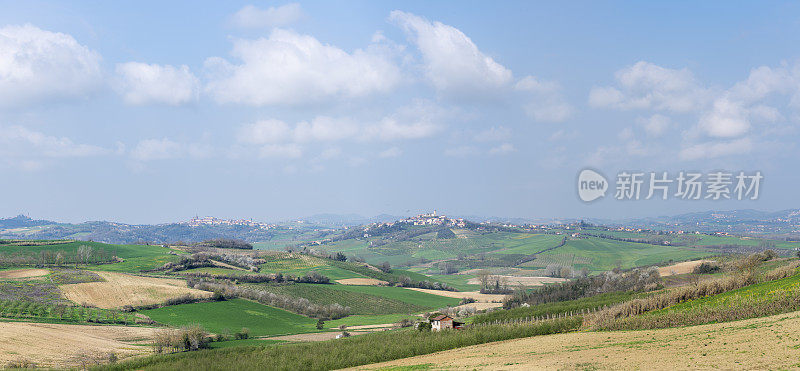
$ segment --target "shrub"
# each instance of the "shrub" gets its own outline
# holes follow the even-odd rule
[[[717,264],[712,262],[704,262],[694,268],[693,271],[694,274],[706,274],[715,273],[719,271],[721,267]]]

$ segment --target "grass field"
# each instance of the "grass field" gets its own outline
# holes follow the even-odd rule
[[[44,253],[61,253],[67,256],[75,255],[79,247],[86,246],[91,247],[96,256],[116,256],[125,260],[123,262],[99,265],[96,269],[101,270],[128,272],[136,272],[147,269],[151,269],[162,266],[166,262],[178,260],[177,256],[170,254],[171,249],[158,246],[138,245],[114,245],[88,241],[80,241],[66,242],[56,241],[52,244],[41,244],[33,246],[0,245],[0,255],[19,255],[38,256]]]
[[[467,282],[471,279],[476,277],[475,275],[463,274],[455,274],[453,275],[429,275],[430,279],[440,282],[446,283],[456,289],[460,291],[475,291],[480,289],[480,285],[476,284],[470,284]]]
[[[242,299],[234,299],[225,301],[175,305],[140,312],[157,322],[175,326],[180,326],[197,324],[201,326],[207,331],[215,333],[222,333],[227,332],[234,333],[244,328],[249,328],[251,336],[268,336],[315,332],[316,320],[286,311]]]
[[[358,286],[338,285],[332,285],[331,287],[337,290],[348,292],[373,295],[396,300],[423,308],[428,309],[436,309],[448,306],[458,305],[460,300],[455,298],[450,298],[411,290],[399,287]]]
[[[713,252],[700,248],[693,248],[653,245],[640,243],[625,242],[591,237],[583,239],[570,240],[563,246],[540,255],[544,257],[570,255],[574,256],[575,264],[567,264],[579,269],[586,267],[592,272],[608,271],[616,267],[631,268],[640,266],[653,265],[671,260],[680,261],[700,258],[710,256]],[[584,260],[580,259],[587,259],[588,263]],[[571,263],[566,261],[562,263]]]
[[[337,303],[341,305],[351,307],[351,314],[413,314],[458,304],[459,299],[448,298],[398,287],[372,286],[330,285],[308,284],[288,284],[286,285],[259,285],[260,288],[279,294],[308,299],[314,304],[325,305]]]
[[[402,314],[381,314],[377,315],[353,315],[340,319],[325,322],[325,328],[334,328],[341,325],[350,326],[377,325],[380,324],[393,324],[405,319],[419,320],[421,317]]]
[[[564,236],[540,234],[528,234],[526,235],[516,236],[511,238],[506,244],[507,247],[501,250],[494,251],[495,253],[506,254],[521,254],[528,255],[537,253],[548,248],[551,248],[561,243]]]

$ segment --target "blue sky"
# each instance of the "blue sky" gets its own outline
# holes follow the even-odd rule
[[[798,207],[798,114],[800,110],[800,5],[789,2],[738,3],[720,2],[373,2],[0,2],[0,202],[0,216],[25,213],[34,217],[73,221],[108,219],[136,224],[182,220],[198,214],[273,221],[319,213],[406,214],[435,209],[452,214],[521,217],[621,217],[671,214],[697,210],[752,208],[770,210]],[[762,171],[761,199],[737,201],[613,200],[613,194],[587,205],[576,197],[576,174],[587,166],[612,177],[622,170],[657,171]]]

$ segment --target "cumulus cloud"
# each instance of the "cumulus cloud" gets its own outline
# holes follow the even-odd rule
[[[417,139],[431,136],[439,130],[439,126],[427,121],[401,121],[395,116],[390,116],[373,123],[358,123],[350,118],[335,118],[324,116],[319,116],[307,121],[302,121],[292,125],[279,120],[263,120],[241,126],[236,137],[241,143],[254,144],[296,143],[321,142],[333,142],[346,140],[367,142],[368,141],[390,141],[410,139]]]
[[[254,40],[235,40],[232,55],[238,62],[233,62],[217,57],[206,60],[206,67],[210,72],[210,80],[206,87],[209,94],[221,103],[237,103],[257,106],[281,104],[301,104],[317,102],[333,98],[351,98],[390,91],[400,80],[400,73],[389,52],[379,45],[372,45],[366,49],[358,49],[351,53],[334,46],[322,43],[313,37],[299,34],[288,30],[274,29],[268,38],[261,38]]]
[[[400,148],[396,147],[392,147],[382,151],[379,153],[379,157],[384,158],[394,158],[398,157],[402,155],[402,151]]]
[[[686,160],[708,159],[725,156],[747,154],[752,150],[753,146],[750,138],[742,138],[730,141],[714,142],[701,143],[690,146],[681,150],[679,154],[681,159]]]
[[[402,28],[420,51],[424,64],[425,75],[438,90],[451,95],[474,94],[487,94],[487,89],[491,90],[504,87],[512,81],[512,72],[479,50],[472,40],[457,28],[438,22],[433,22],[413,14],[395,10],[391,12],[390,19]]]
[[[126,103],[136,105],[152,103],[158,103],[170,105],[179,105],[194,101],[198,98],[199,90],[199,81],[190,71],[186,65],[178,66],[150,64],[135,62],[129,62],[116,65],[116,72],[119,79],[116,88],[123,97]]]
[[[562,94],[561,87],[558,83],[549,81],[545,82],[540,81],[532,76],[527,76],[515,84],[515,90],[527,93],[528,97],[526,97],[527,103],[523,107],[528,116],[537,121],[544,122],[562,122],[569,118],[572,114],[573,108],[567,103]]]
[[[46,160],[70,158],[82,158],[109,154],[109,150],[98,146],[76,143],[69,138],[48,135],[19,126],[0,126],[0,163],[26,171],[35,171],[44,168]]]
[[[709,91],[699,86],[691,72],[686,69],[677,70],[663,67],[645,61],[641,61],[616,72],[615,77],[618,86],[612,87],[596,87],[590,90],[589,103],[595,107],[604,107],[622,109],[651,109],[675,112],[689,112],[701,108],[709,99]]]
[[[138,161],[144,161],[163,160],[185,158],[204,158],[210,156],[210,149],[198,144],[190,144],[177,142],[166,138],[160,139],[146,139],[141,141],[131,150],[130,155],[131,158]]]
[[[649,137],[659,137],[663,135],[670,126],[670,118],[666,116],[659,114],[655,114],[647,118],[641,118],[637,121],[644,127],[645,131]]]
[[[271,144],[260,147],[259,152],[259,156],[262,158],[297,158],[302,157],[303,153],[302,147],[295,143],[290,143],[288,144]]]
[[[244,6],[232,16],[231,20],[234,25],[243,28],[267,28],[284,26],[293,23],[302,17],[303,13],[300,4],[296,3],[290,3],[277,7],[270,7],[265,9],[261,9],[251,5]]]
[[[55,158],[78,157],[85,157],[98,155],[108,153],[108,150],[97,146],[84,144],[76,144],[70,138],[51,136],[37,131],[33,131],[21,126],[0,126],[0,142],[2,145],[0,150],[4,155],[15,156],[29,156]]]
[[[83,96],[98,87],[101,81],[100,55],[79,43],[70,35],[43,30],[31,25],[27,24],[20,26],[11,25],[0,28],[0,106],[12,106],[31,103],[44,100],[73,98]]]
[[[516,151],[516,148],[510,143],[503,143],[498,146],[494,147],[489,150],[489,154],[495,155],[504,154],[510,153]]]

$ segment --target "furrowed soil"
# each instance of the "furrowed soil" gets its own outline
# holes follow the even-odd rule
[[[373,286],[387,285],[388,282],[376,279],[370,278],[350,278],[346,279],[335,280],[336,282],[341,284],[348,285],[375,285]]]
[[[102,282],[95,282],[63,285],[59,287],[67,299],[79,304],[86,303],[103,309],[116,308],[126,305],[136,306],[162,303],[168,299],[190,294],[196,297],[210,297],[212,293],[194,289],[188,288],[184,280],[136,276],[112,272],[95,272],[106,280]]]
[[[87,362],[91,366],[96,361],[107,359],[109,354],[113,352],[120,359],[151,352],[149,347],[135,344],[146,344],[159,329],[140,327],[73,325],[15,322],[0,322],[0,366],[5,366],[12,362],[20,363],[26,361],[35,363],[36,367],[75,368]]]
[[[477,291],[471,292],[459,292],[439,290],[426,289],[418,288],[408,288],[406,289],[447,297],[463,299],[464,298],[472,298],[479,302],[486,303],[496,302],[498,303],[502,302],[506,295],[498,294],[483,294]]]
[[[44,269],[14,269],[10,270],[0,271],[0,279],[21,279],[26,278],[43,276],[49,274],[49,271]]]
[[[542,336],[478,345],[427,355],[358,367],[363,370],[371,370],[396,367],[406,369],[457,369],[521,370],[536,369],[644,369],[648,370],[703,369],[785,369],[800,367],[800,311],[774,316],[731,322],[697,326],[654,330],[602,332],[580,332]]]
[[[556,283],[566,281],[566,279],[562,278],[543,277],[523,276],[503,275],[498,277],[505,278],[510,285],[515,286],[542,286],[546,284],[552,283]],[[472,278],[467,281],[468,284],[480,284],[480,279],[476,277],[477,278]]]

